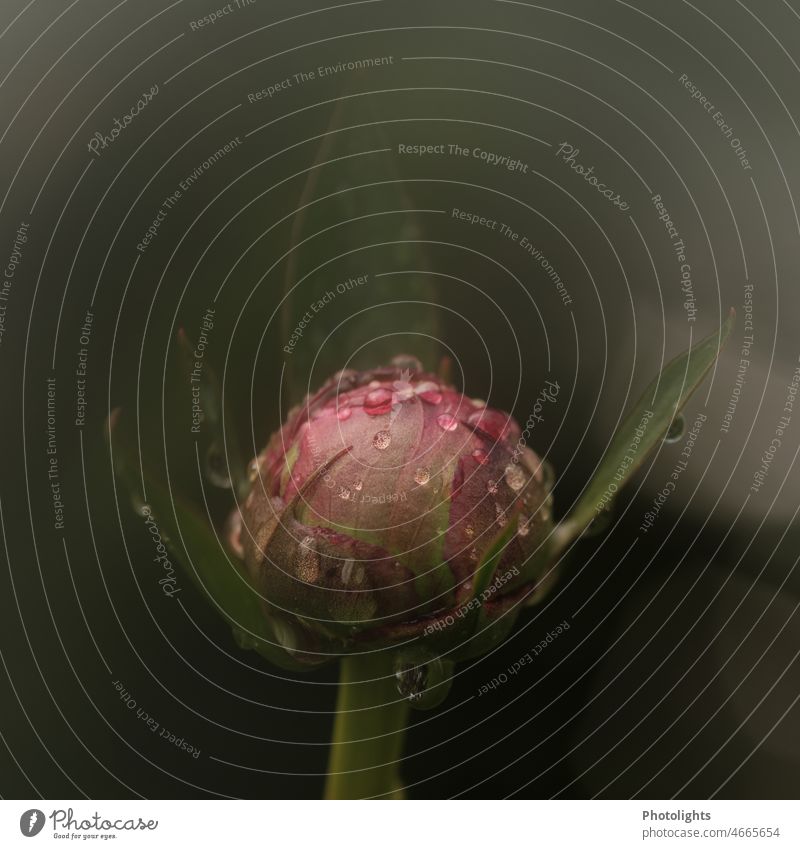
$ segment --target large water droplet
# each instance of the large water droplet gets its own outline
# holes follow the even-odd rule
[[[414,391],[421,399],[427,403],[434,405],[439,404],[442,399],[442,393],[438,384],[431,381],[422,381],[415,386]]]
[[[383,415],[387,413],[391,410],[393,397],[391,391],[383,387],[372,390],[368,393],[364,401],[364,411],[369,415],[374,416]]]
[[[225,455],[218,443],[213,442],[207,450],[205,458],[205,473],[207,478],[211,484],[220,488],[227,489],[231,488],[232,482]]]
[[[374,435],[372,443],[374,448],[378,450],[386,450],[389,446],[391,442],[391,433],[387,430],[381,430]]]
[[[451,414],[442,414],[437,417],[437,424],[444,430],[448,432],[452,432],[456,430],[458,426],[458,421]]]
[[[506,466],[504,475],[507,484],[515,493],[523,488],[527,481],[527,477],[524,471],[517,462],[512,462]]]
[[[685,421],[683,415],[677,415],[673,420],[665,436],[664,441],[671,444],[679,441],[683,435],[685,427]]]
[[[302,539],[298,548],[295,559],[295,572],[297,577],[302,581],[309,583],[313,583],[319,578],[320,572],[320,561],[319,556],[315,548],[315,541],[313,537],[307,536]]]
[[[424,467],[418,467],[413,478],[418,485],[422,486],[428,483],[430,479],[430,473],[428,469]]]
[[[429,709],[438,705],[443,701],[450,689],[453,665],[451,661],[447,661],[423,651],[412,649],[398,654],[394,667],[397,690],[401,696],[408,700],[411,706],[417,709]]]
[[[345,421],[351,417],[352,413],[352,408],[348,406],[346,407],[339,407],[337,411],[337,417],[339,421]]]
[[[344,586],[357,586],[363,583],[364,577],[364,568],[351,559],[349,559],[344,562],[341,573],[341,579]]]

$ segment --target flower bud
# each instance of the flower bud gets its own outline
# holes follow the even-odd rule
[[[504,615],[510,625],[523,600],[531,596],[549,564],[546,551],[551,525],[550,470],[524,442],[515,420],[423,372],[418,362],[403,356],[384,368],[364,372],[340,371],[290,413],[285,424],[251,465],[252,487],[243,504],[233,543],[244,559],[253,584],[265,600],[268,614],[287,621],[325,654],[427,636],[452,643],[469,639],[456,625],[469,619],[469,609],[480,608],[485,620]]]

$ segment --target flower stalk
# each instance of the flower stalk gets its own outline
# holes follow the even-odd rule
[[[340,671],[340,682],[325,791],[326,799],[404,798],[399,771],[409,707],[408,702],[398,695],[393,669],[393,652],[382,651],[342,657]]]

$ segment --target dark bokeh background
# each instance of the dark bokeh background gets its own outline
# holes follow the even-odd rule
[[[403,771],[411,796],[796,796],[800,791],[797,578],[798,408],[758,494],[747,491],[774,433],[797,361],[800,17],[795,4],[564,2],[548,7],[520,2],[253,2],[196,31],[190,23],[215,10],[203,2],[83,2],[65,7],[8,1],[0,12],[2,259],[5,268],[21,221],[30,224],[9,295],[0,351],[2,555],[0,709],[0,793],[7,797],[319,796],[335,695],[335,665],[305,676],[281,672],[237,647],[229,631],[187,579],[178,603],[162,594],[147,532],[114,478],[103,431],[110,408],[139,422],[143,451],[168,467],[176,489],[193,488],[194,452],[188,390],[164,378],[180,326],[196,341],[205,309],[217,301],[206,361],[223,374],[235,432],[254,452],[280,422],[286,402],[354,358],[361,365],[412,348],[431,364],[449,352],[459,384],[525,420],[546,376],[566,390],[533,441],[557,470],[556,513],[563,516],[590,476],[621,414],[667,359],[714,329],[731,305],[740,318],[718,368],[690,403],[687,418],[708,415],[690,463],[652,530],[639,532],[643,515],[668,479],[683,443],[664,447],[626,493],[607,534],[585,544],[548,604],[528,615],[498,651],[459,670],[449,699],[435,712],[414,714]],[[322,311],[291,358],[281,350],[300,315],[332,283],[364,273],[372,282]],[[541,249],[571,295],[566,306],[542,265],[500,233],[453,219],[453,207],[505,222]],[[304,70],[371,56],[393,56],[393,64],[315,79],[252,103],[247,96]],[[660,193],[687,247],[697,314],[689,323],[672,246],[650,199]],[[442,143],[506,154],[528,165],[525,174],[468,157],[400,155],[397,145]],[[55,434],[66,527],[55,529],[48,477],[47,383],[56,377]],[[747,281],[753,284],[753,353],[729,431],[720,428],[736,384]],[[143,253],[136,248],[164,201],[213,152],[237,136],[241,141],[182,194]],[[566,618],[573,626],[519,675],[489,695],[475,694]],[[555,154],[565,142],[629,203],[627,212],[614,207]],[[197,759],[155,736],[119,699],[117,680],[150,716],[202,751]],[[159,93],[98,157],[86,147],[155,84]],[[88,308],[95,314],[87,354],[87,421],[74,425],[81,329]],[[713,118],[678,80],[684,73],[709,97],[748,152],[746,171]],[[224,518],[231,496],[216,491],[212,511]]]

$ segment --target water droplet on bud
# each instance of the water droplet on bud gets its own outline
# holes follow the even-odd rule
[[[434,405],[439,404],[442,399],[442,394],[438,385],[431,381],[422,381],[415,386],[414,391],[421,399],[427,403]]]
[[[391,433],[387,430],[381,430],[374,435],[372,443],[374,448],[382,451],[387,449],[391,442]]]
[[[488,456],[487,452],[482,449],[475,449],[472,453],[473,459],[477,461],[481,465],[485,465],[488,461]]]
[[[505,509],[500,506],[500,504],[495,504],[496,515],[496,519],[498,526],[502,528],[506,526],[508,522]]]
[[[352,413],[352,408],[348,406],[349,407],[339,407],[337,411],[337,417],[339,421],[345,421],[351,417]]]
[[[368,393],[364,401],[364,411],[369,415],[374,416],[383,415],[387,413],[391,410],[393,397],[391,391],[382,387],[375,389]]]
[[[397,654],[394,666],[395,677],[398,693],[407,700],[415,709],[429,709],[438,705],[444,700],[451,686],[453,665],[451,661],[443,660],[422,650],[412,649]]]
[[[456,430],[458,426],[458,421],[452,416],[448,414],[442,414],[437,417],[437,423],[442,429],[448,432],[452,432]]]
[[[490,495],[496,495],[498,491],[498,487],[495,481],[490,479],[487,483],[486,487],[487,491]]]
[[[683,415],[677,415],[673,420],[664,438],[665,443],[671,444],[679,441],[683,435],[685,427],[685,421]]]
[[[504,475],[507,484],[515,493],[523,488],[527,481],[527,477],[521,467],[516,461],[506,466]]]
[[[414,477],[415,482],[420,486],[424,485],[428,483],[430,479],[430,473],[428,469],[424,467],[421,467],[416,470]]]

